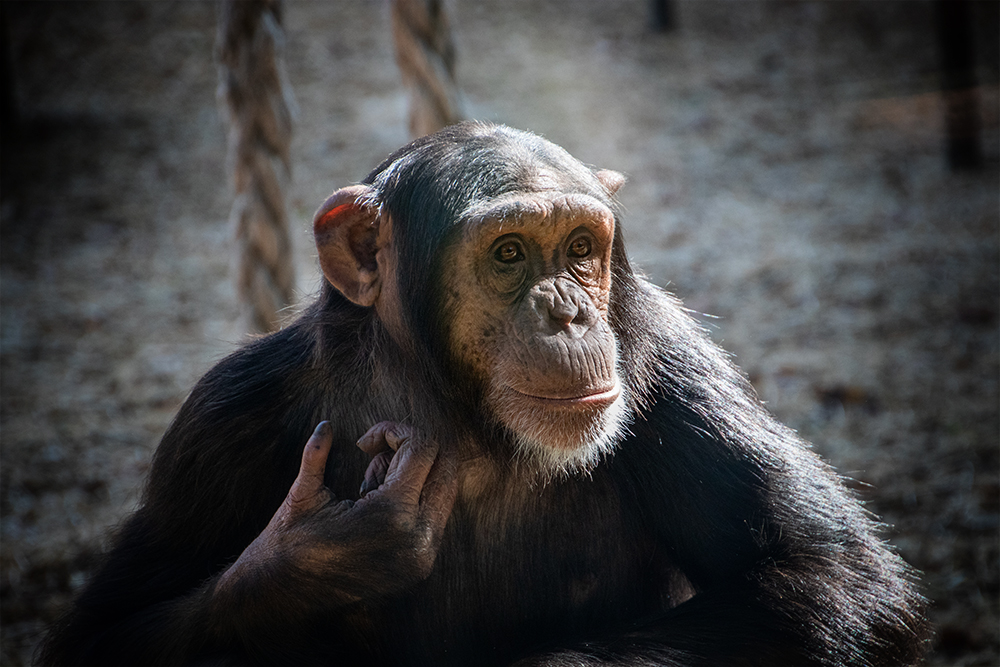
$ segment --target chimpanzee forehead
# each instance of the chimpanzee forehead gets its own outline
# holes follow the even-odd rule
[[[467,209],[460,218],[466,236],[473,236],[489,232],[514,232],[525,227],[558,229],[563,227],[570,228],[587,223],[596,228],[595,231],[606,231],[610,239],[614,231],[614,214],[608,206],[591,195],[576,193],[556,192],[514,193],[477,203]]]

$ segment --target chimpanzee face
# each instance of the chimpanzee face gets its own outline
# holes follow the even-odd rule
[[[615,227],[614,213],[603,203],[590,195],[552,189],[508,195],[474,205],[463,217],[461,239],[449,249],[444,266],[445,315],[451,352],[461,367],[476,375],[483,386],[486,405],[494,418],[514,434],[521,453],[536,460],[547,473],[590,468],[612,447],[623,417],[622,385],[618,377],[616,340],[607,319],[611,279],[611,251]]]

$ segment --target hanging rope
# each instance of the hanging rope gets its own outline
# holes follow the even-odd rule
[[[446,13],[440,0],[392,0],[392,24],[397,60],[404,83],[410,91],[410,107],[409,128],[412,136],[416,137],[432,133],[461,119],[457,86],[455,80],[455,49]]]
[[[294,289],[294,271],[287,217],[278,169],[287,177],[290,172],[289,149],[294,104],[284,74],[282,54],[281,4],[279,0],[224,0],[220,5],[216,52],[219,68],[218,99],[228,121],[228,158],[235,194],[230,220],[236,242],[236,287],[248,328],[258,332],[272,331],[277,325],[279,311],[291,303]]]

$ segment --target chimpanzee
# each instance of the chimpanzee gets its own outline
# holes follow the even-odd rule
[[[105,561],[40,651],[42,664],[621,665],[895,665],[918,661],[928,633],[910,570],[876,535],[877,526],[828,466],[766,412],[743,376],[672,297],[635,275],[626,256],[615,194],[625,179],[614,171],[594,171],[535,134],[469,121],[415,141],[384,160],[362,183],[335,192],[316,213],[313,227],[325,283],[318,300],[288,327],[229,356],[197,383],[155,454],[142,505],[122,527]]]

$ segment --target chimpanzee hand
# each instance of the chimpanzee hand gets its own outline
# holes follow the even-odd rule
[[[304,448],[300,470],[287,495],[265,529],[221,577],[215,588],[215,595],[241,595],[247,586],[257,589],[273,580],[285,596],[304,603],[314,599],[318,605],[331,606],[396,592],[426,578],[430,574],[457,491],[457,462],[454,453],[441,450],[436,442],[421,438],[411,427],[384,421],[369,429],[357,445],[376,457],[366,473],[364,497],[356,502],[335,500],[323,481],[326,462],[332,445],[332,431],[327,421],[320,424]]]

